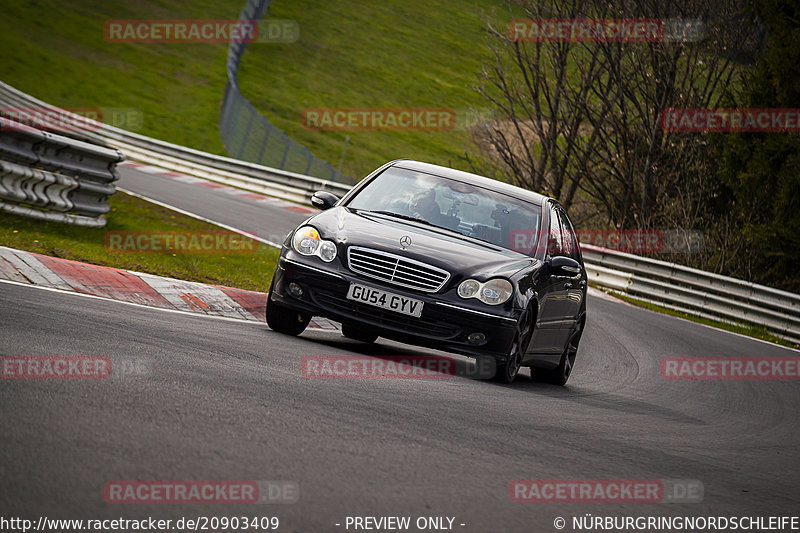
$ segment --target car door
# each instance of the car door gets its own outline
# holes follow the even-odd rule
[[[528,351],[541,354],[545,353],[560,355],[565,345],[567,336],[569,332],[564,329],[568,327],[569,316],[569,306],[566,301],[568,296],[568,288],[564,276],[555,276],[548,272],[539,281],[537,288],[539,295],[539,309],[534,336]],[[548,202],[549,228],[546,234],[548,241],[546,247],[548,258],[566,254],[560,218],[555,206],[552,202]]]
[[[586,278],[585,269],[582,268],[581,272],[577,275],[571,278],[565,279],[566,297],[563,310],[564,318],[569,322],[566,324],[567,330],[567,334],[571,330],[583,307],[587,282]],[[579,264],[583,265],[579,244],[572,225],[564,209],[559,206],[556,207],[561,227],[563,239],[562,243],[564,247],[563,252],[566,256],[576,260]]]

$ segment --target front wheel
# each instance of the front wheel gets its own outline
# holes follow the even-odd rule
[[[515,337],[508,355],[505,362],[497,364],[496,371],[493,379],[498,382],[506,384],[512,383],[519,373],[524,355],[531,340],[533,329],[533,321],[530,317],[530,312],[526,311],[520,319],[518,331]]]
[[[515,340],[512,350],[507,359],[504,363],[497,363],[496,370],[493,379],[495,381],[506,384],[511,384],[515,379],[519,372],[521,365],[522,354],[519,348],[519,339],[515,339]]]
[[[303,332],[309,324],[311,317],[308,313],[300,312],[276,303],[272,300],[272,291],[271,289],[267,299],[266,312],[266,321],[270,329],[279,333],[296,336]]]

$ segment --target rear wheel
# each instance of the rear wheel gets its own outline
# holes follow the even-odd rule
[[[311,317],[308,313],[300,312],[290,308],[281,305],[274,302],[272,298],[273,291],[271,287],[267,300],[266,311],[266,321],[270,329],[279,333],[296,336],[303,332],[309,324]]]
[[[576,329],[571,335],[560,361],[559,366],[554,369],[549,370],[541,369],[536,369],[534,373],[534,378],[539,381],[556,385],[562,386],[566,384],[571,374],[574,364],[583,328],[582,322],[577,325]]]
[[[529,310],[526,310],[520,320],[517,334],[516,334],[510,350],[505,362],[497,364],[496,371],[493,379],[498,382],[508,384],[512,383],[519,373],[523,357],[527,349],[531,339],[533,330],[533,321]]]
[[[342,326],[342,335],[348,338],[366,343],[373,343],[378,339],[378,335],[361,326],[355,326],[351,324],[343,323]]]

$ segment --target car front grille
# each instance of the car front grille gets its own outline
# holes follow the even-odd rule
[[[400,286],[427,292],[436,292],[442,288],[451,275],[446,271],[427,264],[378,250],[359,247],[349,247],[348,252],[348,262],[350,270],[361,275],[376,279]]]

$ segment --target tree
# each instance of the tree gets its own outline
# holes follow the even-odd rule
[[[496,111],[496,120],[484,122],[478,132],[478,143],[488,147],[487,154],[499,160],[512,181],[520,186],[550,194],[569,207],[579,193],[591,203],[597,222],[625,228],[650,228],[677,218],[671,201],[699,172],[707,173],[706,140],[678,132],[663,131],[658,118],[667,108],[716,106],[735,71],[732,59],[722,52],[738,41],[729,18],[739,12],[734,0],[712,6],[702,0],[540,0],[518,0],[509,10],[522,9],[529,19],[654,19],[665,22],[666,37],[642,42],[602,41],[526,42],[490,26],[495,60],[483,70],[481,91]],[[698,19],[706,21],[707,37],[699,39],[675,33],[679,20]]]
[[[800,276],[796,270],[800,260],[800,134],[783,132],[718,134],[712,138],[719,166],[717,174],[721,187],[721,197],[716,214],[729,211],[735,222],[739,238],[746,253],[735,256],[718,251],[714,260],[718,270],[734,273],[745,278],[800,292]],[[795,0],[749,0],[748,11],[754,22],[764,29],[766,46],[753,67],[744,72],[741,78],[741,90],[730,92],[727,102],[731,107],[750,108],[800,108],[800,4]]]

